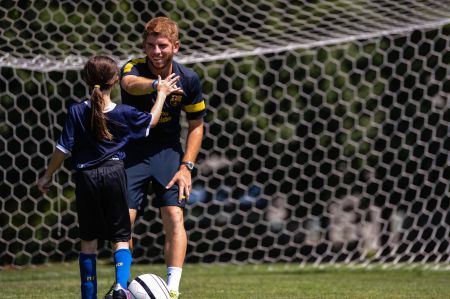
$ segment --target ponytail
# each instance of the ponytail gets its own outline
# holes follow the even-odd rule
[[[98,140],[112,140],[113,136],[109,131],[106,124],[106,118],[103,112],[103,102],[102,93],[99,85],[95,85],[92,92],[91,99],[91,107],[90,124],[91,130],[94,134]]]
[[[89,119],[87,124],[98,141],[107,140],[112,140],[113,136],[108,129],[107,124],[107,118],[103,112],[104,104],[102,90],[111,90],[117,80],[118,72],[117,63],[111,58],[107,56],[100,55],[89,58],[85,65],[82,72],[82,78],[91,89],[92,87],[91,100],[91,110]]]

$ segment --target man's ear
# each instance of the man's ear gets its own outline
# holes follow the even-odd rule
[[[180,48],[180,43],[181,42],[177,41],[173,44],[173,50],[174,54],[177,54]]]

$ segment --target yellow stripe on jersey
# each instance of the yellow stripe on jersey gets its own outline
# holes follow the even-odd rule
[[[145,57],[143,58],[139,58],[133,59],[125,65],[124,70],[123,72],[126,73],[130,72],[133,67],[137,64],[144,63],[146,62],[146,58]]]
[[[189,105],[184,106],[183,109],[186,112],[191,113],[201,111],[205,109],[206,108],[205,103],[204,101],[200,102],[195,104]]]

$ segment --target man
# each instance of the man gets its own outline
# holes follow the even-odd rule
[[[167,97],[161,115],[158,125],[152,129],[149,137],[129,144],[125,164],[128,181],[128,197],[130,218],[133,226],[139,210],[143,210],[149,182],[151,182],[155,194],[154,205],[160,209],[165,237],[164,255],[167,268],[167,282],[172,298],[179,298],[179,286],[187,245],[187,238],[184,226],[183,210],[191,191],[191,173],[200,148],[204,130],[203,119],[206,113],[199,77],[196,73],[173,60],[174,55],[178,53],[180,46],[178,35],[178,28],[175,22],[166,17],[157,17],[147,23],[145,28],[144,49],[147,57],[130,60],[123,67],[121,71],[121,89],[122,103],[133,106],[143,111],[150,111],[156,97],[155,89],[158,83],[156,79],[158,75],[163,79],[174,73],[179,77],[178,86],[183,90],[182,94],[174,94]],[[180,120],[181,110],[185,111],[188,124],[188,130],[184,153],[180,141],[180,135],[181,131]]]

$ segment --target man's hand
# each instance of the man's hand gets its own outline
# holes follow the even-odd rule
[[[51,184],[51,180],[52,178],[45,175],[44,174],[37,182],[37,186],[39,190],[43,193],[45,193],[48,191]]]
[[[191,182],[191,175],[190,171],[185,167],[187,166],[181,166],[179,170],[165,188],[167,189],[171,188],[175,183],[178,185],[179,189],[179,193],[178,202],[181,203],[182,199],[188,200],[189,198],[192,187]]]

